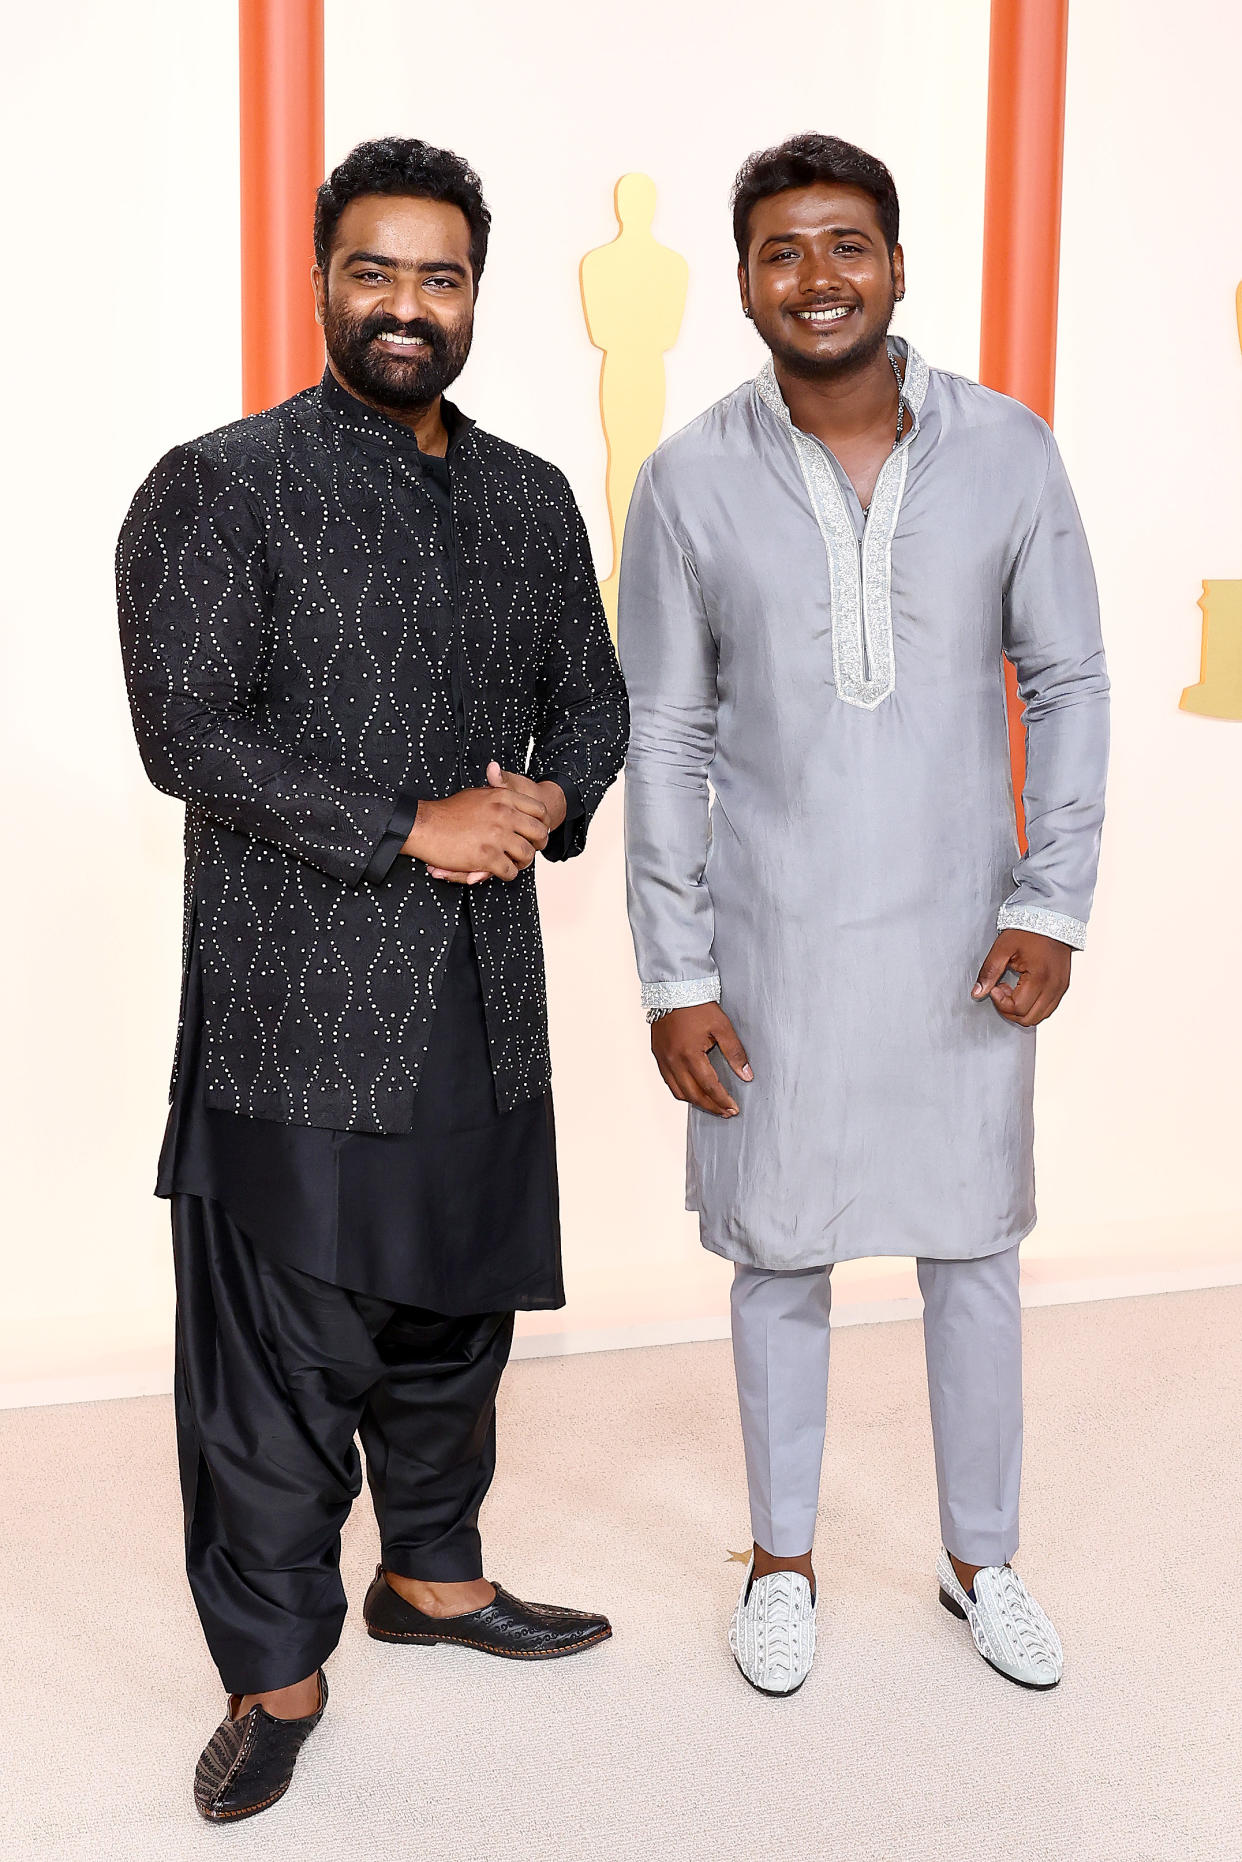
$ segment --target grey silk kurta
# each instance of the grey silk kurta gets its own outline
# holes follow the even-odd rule
[[[744,1084],[712,1055],[742,1109],[735,1120],[689,1110],[688,1207],[699,1211],[703,1245],[737,1262],[788,1270],[873,1254],[972,1259],[1011,1246],[1033,1227],[1033,1031],[1010,1026],[969,992],[998,927],[1024,927],[1082,947],[1096,873],[1107,756],[1107,685],[1092,565],[1071,490],[1049,428],[1021,404],[927,364],[895,338],[914,426],[882,468],[866,519],[847,477],[823,443],[793,427],[770,365],[659,448],[640,473],[626,527],[620,590],[620,651],[633,717],[625,787],[630,915],[648,1012],[719,999],[747,1048],[755,1080]],[[1014,661],[1027,711],[1026,858],[1018,858],[1001,653]]]

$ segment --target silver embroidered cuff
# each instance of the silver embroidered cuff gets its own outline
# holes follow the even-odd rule
[[[720,1000],[720,980],[718,974],[706,977],[674,982],[651,982],[642,984],[642,1004],[647,1022],[652,1023],[676,1009]]]
[[[1085,948],[1087,928],[1086,923],[1066,915],[1039,908],[1016,905],[1004,905],[998,914],[997,930],[1012,929],[1026,930],[1058,940],[1077,950]]]

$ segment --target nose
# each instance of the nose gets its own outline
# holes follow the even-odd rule
[[[830,253],[812,251],[808,252],[800,272],[799,284],[802,296],[813,299],[829,295],[840,286],[841,275]]]
[[[412,322],[426,315],[426,310],[421,298],[419,281],[413,277],[401,276],[395,280],[387,297],[386,307],[392,316],[402,322]]]

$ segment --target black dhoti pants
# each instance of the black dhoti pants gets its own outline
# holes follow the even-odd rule
[[[175,1400],[189,1582],[211,1654],[230,1694],[277,1689],[313,1673],[336,1647],[347,1607],[339,1570],[340,1531],[362,1483],[355,1433],[361,1437],[385,1567],[401,1575],[438,1581],[466,1581],[483,1575],[477,1517],[495,1468],[495,1399],[512,1340],[513,1312],[451,1317],[348,1291],[269,1258],[251,1245],[217,1202],[179,1194],[171,1200],[178,1305]]]

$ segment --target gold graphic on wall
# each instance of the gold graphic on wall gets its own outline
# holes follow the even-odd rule
[[[1180,702],[1180,709],[1202,715],[1242,721],[1242,580],[1204,580],[1203,594],[1198,603],[1203,614],[1200,682],[1184,689]]]
[[[656,184],[645,174],[632,173],[619,178],[613,199],[619,231],[611,243],[588,252],[580,265],[580,289],[591,344],[603,352],[600,379],[600,413],[607,445],[607,494],[613,554],[610,574],[600,583],[602,599],[615,640],[619,570],[625,520],[638,471],[658,443],[663,423],[666,391],[664,355],[677,341],[684,311],[689,272],[685,258],[656,241],[651,230],[656,202]]]
[[[1242,720],[1242,579],[1203,581],[1203,594],[1198,604],[1203,613],[1200,682],[1183,690],[1179,708],[1192,713],[1224,719]],[[1242,346],[1242,284],[1238,286],[1236,301],[1239,341]]]

